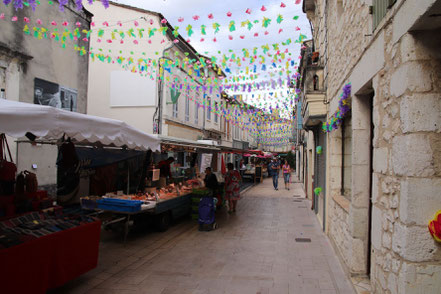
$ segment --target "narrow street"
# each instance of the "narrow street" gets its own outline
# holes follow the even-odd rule
[[[181,220],[165,233],[132,234],[125,246],[117,236],[103,233],[98,267],[61,288],[52,293],[236,293],[240,294],[251,293],[354,293],[328,240],[310,209],[310,202],[304,199],[303,191],[300,184],[294,184],[290,192],[283,189],[273,191],[271,179],[266,179],[263,183],[248,190],[240,201],[236,215],[228,215],[225,210],[218,213],[219,230],[209,232],[198,232],[195,221]],[[312,243],[296,242],[296,238],[310,238]]]

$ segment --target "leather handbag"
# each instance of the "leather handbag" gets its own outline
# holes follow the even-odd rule
[[[12,159],[11,153],[7,142],[5,134],[1,134],[0,137],[0,179],[1,181],[14,182],[16,178],[16,176],[17,168]],[[9,162],[7,159],[7,155],[9,155]]]
[[[24,173],[25,177],[26,191],[28,193],[33,193],[37,192],[38,188],[38,183],[36,174],[25,170]]]

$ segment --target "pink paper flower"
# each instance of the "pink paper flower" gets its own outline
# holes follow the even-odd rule
[[[25,23],[29,23],[30,21],[31,20],[27,17],[24,17],[24,21]]]
[[[91,26],[94,27],[95,26],[95,22],[91,22]]]
[[[163,38],[161,42],[160,41],[161,44],[165,43],[165,40]]]
[[[150,40],[147,41],[149,42],[147,43],[152,44],[152,41]]]
[[[229,40],[233,40],[233,36],[230,35],[228,36]]]
[[[194,15],[196,16],[193,16],[193,18],[195,21],[199,20],[200,17],[198,15]]]
[[[97,39],[97,42],[100,43],[103,41],[101,39]]]
[[[70,24],[66,21],[65,20],[62,24],[62,26],[67,26]]]
[[[300,31],[301,29],[297,26],[295,29],[296,31]]]
[[[262,4],[261,11],[266,11],[267,10],[265,6],[263,5]]]
[[[214,37],[213,42],[217,42],[217,39],[215,38]]]
[[[180,42],[179,41],[178,39],[177,39],[176,39],[173,41],[175,44]],[[150,40],[149,39],[149,41],[150,41]],[[188,41],[189,41],[189,40],[188,39]]]
[[[104,24],[103,25],[107,27],[109,26],[108,22],[106,21],[102,23]]]
[[[108,38],[107,43],[112,43],[112,41],[113,40],[109,39]]]
[[[81,22],[76,22],[76,24],[74,24],[78,27],[81,27]]]
[[[243,39],[246,37],[243,35],[241,35],[240,38]]]
[[[208,16],[209,19],[213,19],[214,17],[212,13],[211,12]]]
[[[282,2],[280,6],[281,8],[285,8],[287,6]]]
[[[118,26],[122,27],[122,23],[123,22],[119,21],[117,23]]]
[[[88,42],[88,38],[86,37],[82,39],[83,41]]]
[[[166,24],[167,22],[167,20],[166,19],[162,19],[161,22],[162,24]]]
[[[133,43],[137,45],[139,44],[138,40],[134,40]]]
[[[184,20],[184,18],[183,17],[179,17],[178,20],[178,22],[183,22]]]
[[[139,22],[135,20],[134,23],[135,27],[139,26]]]
[[[249,8],[245,11],[247,14],[251,14],[252,10]]]
[[[0,19],[3,19],[1,20],[5,19],[5,17],[4,13],[1,13],[0,15]]]
[[[149,22],[150,25],[153,25],[154,23],[153,19],[150,19]]]
[[[229,11],[227,14],[228,17],[231,17],[232,15],[233,14]]]
[[[267,31],[265,31],[264,34],[267,35],[270,33]]]
[[[120,44],[124,44],[124,40],[120,40]]]
[[[18,18],[17,16],[13,16],[11,20],[11,21],[15,22],[19,19]]]
[[[52,21],[51,24],[53,26],[57,26],[57,23],[54,21]]]
[[[203,37],[202,39],[201,37],[200,42],[204,42],[205,41]]]
[[[254,37],[258,37],[259,35],[259,33],[254,33]]]
[[[283,32],[283,29],[279,29],[278,33],[281,34],[279,33]]]

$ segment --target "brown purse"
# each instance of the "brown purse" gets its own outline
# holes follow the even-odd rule
[[[12,159],[11,153],[7,142],[5,134],[1,134],[0,137],[0,180],[3,181],[10,182],[14,182],[16,177],[17,168]],[[7,159],[7,155],[9,155],[9,162]],[[5,152],[7,151],[8,153]]]
[[[25,170],[24,172],[25,178],[26,192],[29,193],[33,193],[37,192],[38,188],[38,182],[36,174]]]

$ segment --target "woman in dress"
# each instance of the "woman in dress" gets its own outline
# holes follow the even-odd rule
[[[287,161],[286,159],[284,162],[284,165],[282,166],[283,174],[285,185],[285,189],[290,190],[290,180],[291,170],[290,166]]]
[[[228,171],[225,175],[225,194],[229,204],[229,213],[235,212],[236,210],[237,201],[240,197],[240,186],[241,178],[239,173],[236,169],[235,171],[233,163],[228,163],[227,166]]]

